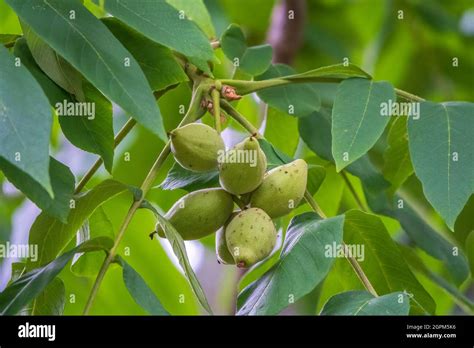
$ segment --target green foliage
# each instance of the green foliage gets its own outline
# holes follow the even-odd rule
[[[112,245],[112,241],[108,238],[99,238],[91,240],[72,249],[63,254],[59,257],[41,267],[35,269],[25,274],[10,284],[0,295],[0,310],[2,315],[9,314],[16,314],[30,302],[38,296],[59,273],[73,257],[76,252],[84,252],[96,250],[108,250]]]
[[[78,3],[69,4],[56,0],[47,2],[43,1],[38,4],[34,1],[28,1],[8,0],[7,2],[17,13],[22,20],[30,26],[32,30],[80,72],[106,96],[119,105],[150,130],[164,139],[166,138],[158,108],[155,103],[150,89],[145,77],[134,58],[107,29],[102,23]],[[76,17],[81,19],[76,21],[70,18],[70,11],[74,11]],[[75,49],[68,49],[71,44],[75,44]],[[54,30],[51,29],[54,22]]]
[[[385,82],[374,82],[373,80],[361,79],[349,79],[342,82],[339,87],[337,93],[334,103],[332,119],[332,153],[335,160],[337,170],[339,171],[362,156],[372,147],[383,132],[389,120],[387,116],[381,114],[380,106],[390,100],[395,100],[395,94],[391,85]]]
[[[421,117],[417,120],[411,118],[408,124],[408,129],[410,152],[415,172],[422,182],[426,197],[444,219],[452,230],[457,217],[473,192],[474,188],[474,145],[472,141],[472,131],[474,127],[474,104],[465,102],[448,102],[440,104],[436,104],[429,102],[422,102],[420,108]]]
[[[310,291],[322,280],[329,270],[334,260],[324,256],[325,246],[334,243],[340,244],[342,240],[342,233],[344,217],[340,216],[320,221],[315,213],[308,213],[294,217],[288,229],[285,241],[279,261],[259,279],[248,286],[239,294],[238,301],[239,315],[258,314],[262,315],[277,314],[291,303],[297,300]]]
[[[16,68],[14,59],[4,47],[0,47],[0,65],[2,69],[1,74],[2,80],[8,80],[10,84],[2,83],[0,87],[0,95],[1,115],[4,122],[0,130],[0,161],[8,163],[31,177],[41,185],[52,198],[54,194],[49,175],[49,138],[51,130],[52,119],[48,101],[43,92],[31,74],[23,67]],[[22,91],[29,90],[29,98],[24,100]]]
[[[296,13],[294,28],[278,22],[278,1],[192,0],[121,1],[0,0],[0,243],[13,241],[13,229],[38,249],[38,258],[22,259],[12,265],[12,274],[0,298],[0,313],[42,315],[81,314],[184,315],[215,312],[248,315],[300,314],[341,315],[473,314],[472,284],[474,269],[474,169],[472,81],[474,58],[465,24],[468,2],[406,3],[403,18],[396,18],[393,2],[307,2],[304,19]],[[264,221],[273,238],[265,245],[254,242],[254,224],[233,221],[234,240],[260,257],[243,257],[255,264],[238,280],[239,268],[246,264],[216,265],[214,234],[185,244],[175,221],[165,219],[162,215],[188,192],[225,185],[219,179],[222,163],[214,170],[201,172],[186,170],[177,161],[176,145],[167,141],[176,128],[195,121],[215,128],[215,138],[230,147],[250,134],[257,138],[267,163],[259,175],[298,159],[294,175],[308,180],[301,203],[302,185],[298,186],[297,202],[278,200],[297,183],[276,180],[245,194],[227,194],[227,212],[249,209],[260,191],[266,215],[277,205],[286,214]],[[201,161],[200,154],[214,155],[216,150],[190,132],[180,145],[194,147],[189,159]],[[94,105],[95,115],[64,115],[59,106]],[[394,104],[408,102],[420,109],[418,114],[384,115]],[[331,254],[332,249],[345,246],[363,248],[362,255]],[[157,221],[167,239],[149,241]],[[242,177],[247,167],[239,162],[230,178]],[[30,201],[41,211],[30,220]],[[210,214],[195,214],[196,220],[209,221]],[[206,202],[196,201],[194,209],[201,209]],[[1,272],[10,264],[0,259]],[[242,180],[260,183],[261,177]],[[65,301],[74,291],[75,301]],[[291,31],[291,40],[282,35]]]
[[[126,286],[128,290],[133,297],[136,302],[151,315],[167,315],[169,314],[163,307],[159,300],[140,275],[122,258],[119,256],[117,262],[122,266],[123,270],[123,279]]]
[[[369,293],[364,291],[350,291],[336,295],[327,302],[321,312],[321,315],[404,315],[408,315],[410,306],[409,305],[409,299],[407,295],[401,292],[397,292],[384,295],[379,297],[375,297]]]
[[[233,62],[236,67],[253,76],[261,74],[266,71],[270,64],[272,55],[272,47],[268,44],[252,47],[248,47],[243,33],[239,26],[233,24],[227,28],[221,37],[221,46],[226,56]]]

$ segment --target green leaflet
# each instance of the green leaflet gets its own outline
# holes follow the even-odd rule
[[[132,0],[107,0],[105,4],[105,9],[128,25],[152,40],[185,55],[205,62],[213,59],[213,51],[207,38],[194,23],[185,18],[180,18],[181,15],[178,10],[167,3],[163,0],[140,2]]]
[[[446,291],[453,299],[458,304],[466,311],[474,311],[474,303],[461,292],[458,288],[447,281],[441,276],[432,271],[425,265],[423,261],[413,249],[404,245],[399,245],[405,259],[414,272],[419,272]]]
[[[63,315],[65,304],[66,298],[66,293],[65,286],[63,282],[60,278],[56,277],[49,284],[32,303],[34,303],[29,314],[30,315]]]
[[[61,271],[77,252],[84,252],[96,250],[108,250],[114,244],[111,239],[102,237],[91,240],[76,247],[66,252],[57,258],[46,264],[42,267],[34,269],[12,282],[0,295],[0,314],[5,315],[12,315],[17,313],[25,307],[28,303],[36,298]]]
[[[108,17],[101,20],[112,33],[125,47],[134,57],[137,61],[145,75],[153,91],[158,91],[175,84],[188,80],[187,76],[176,60],[171,50],[149,39],[121,22],[114,17]]]
[[[364,255],[363,260],[359,260],[360,265],[371,282],[378,294],[382,295],[397,291],[406,291],[413,296],[412,307],[412,311],[419,314],[435,312],[435,304],[433,300],[410,270],[399,249],[388,233],[381,219],[375,215],[370,214],[355,210],[351,210],[345,213],[344,236],[344,240],[347,245],[359,245],[364,246]]]
[[[218,186],[218,179],[219,173],[217,170],[206,172],[195,172],[187,170],[177,163],[174,163],[172,167],[168,172],[167,176],[160,185],[161,188],[165,190],[172,190],[180,188],[188,191],[192,191],[197,190],[202,188],[213,187]]]
[[[144,279],[121,257],[117,255],[117,262],[122,266],[123,270],[123,279],[126,286],[130,294],[138,305],[139,305],[144,309],[151,315],[170,315],[164,308],[159,300],[150,288],[146,283]]]
[[[308,115],[312,112],[320,109],[321,101],[317,90],[309,84],[291,84],[287,85],[270,88],[257,92],[258,96],[266,103],[284,113],[300,117],[304,117]],[[264,81],[269,79],[289,76],[295,73],[294,69],[284,64],[276,64],[270,66],[267,71],[255,79],[259,81]]]
[[[94,115],[90,116],[57,115],[64,134],[72,144],[83,150],[97,154],[103,159],[105,167],[110,174],[113,166],[114,148],[113,113],[112,107],[112,103],[106,98],[93,86],[86,82],[83,85],[84,101],[94,106]],[[68,104],[60,103],[66,106]],[[58,105],[56,103],[56,111]]]
[[[235,67],[242,69],[245,72],[253,76],[262,74],[267,70],[270,65],[272,57],[272,48],[270,45],[266,44],[258,46],[248,47],[246,41],[245,37],[239,25],[231,24],[222,35],[220,40],[222,49],[227,57],[231,60]]]
[[[389,120],[389,116],[385,116],[381,114],[381,106],[385,103],[396,100],[394,89],[388,82],[376,82],[366,79],[357,78],[353,79],[344,80],[340,85],[337,92],[332,113],[332,154],[335,160],[337,172],[341,170],[348,165],[364,155],[375,143],[383,132]]]
[[[29,25],[36,34],[83,75],[108,98],[120,106],[140,123],[161,139],[166,140],[166,136],[159,111],[148,83],[138,64],[133,57],[98,19],[91,14],[80,2],[66,2],[59,0],[7,0],[8,3],[25,23]],[[74,18],[70,16],[74,12]]]
[[[70,201],[73,195],[75,182],[74,176],[68,167],[50,156],[49,170],[54,196],[54,200],[44,188],[29,176],[8,162],[0,158],[0,168],[11,183],[22,192],[41,209],[46,215],[59,220],[65,224],[70,210]]]
[[[215,38],[216,36],[214,27],[212,21],[205,4],[204,4],[203,0],[195,0],[191,1],[187,0],[165,0],[175,8],[180,11],[184,11],[185,16],[192,21],[205,33],[208,38]]]
[[[57,257],[71,241],[86,219],[102,204],[113,197],[129,189],[126,185],[113,180],[106,180],[81,196],[75,199],[75,206],[71,211],[67,223],[63,223],[43,213],[37,217],[31,228],[29,238],[29,244],[38,244],[38,260],[34,262],[29,260],[27,264],[27,270],[41,266]]]
[[[367,315],[409,315],[410,304],[409,297],[402,292],[396,292],[377,297],[376,297],[365,291],[350,291],[338,294],[330,298],[323,308],[320,314],[323,315],[352,315],[356,316]]]
[[[432,205],[441,215],[450,229],[453,230],[456,219],[474,191],[474,141],[474,103],[460,102],[447,102],[439,104],[428,102],[421,102],[419,119],[410,118],[408,122],[408,129],[410,153],[416,174],[422,183],[425,196]]]
[[[396,191],[413,172],[413,167],[411,163],[408,145],[407,122],[407,117],[401,116],[394,119],[389,131],[387,140],[388,146],[383,154],[384,160],[383,174],[386,179],[392,183],[392,192]]]
[[[16,41],[14,48],[14,55],[21,59],[21,63],[27,68],[34,77],[39,84],[49,100],[50,105],[54,106],[58,102],[65,100],[72,101],[72,96],[67,92],[60,87],[47,76],[41,69],[37,64],[31,53],[26,40],[24,36]]]
[[[65,60],[44,41],[37,35],[33,31],[30,26],[22,22],[22,29],[30,51],[36,63],[47,76],[63,89],[75,97],[79,101],[84,101],[84,94],[82,88],[83,79],[80,73]]]
[[[49,140],[52,124],[51,111],[48,100],[32,75],[22,66],[17,66],[14,57],[9,54],[8,50],[0,46],[0,80],[9,82],[0,84],[0,120],[2,124],[0,131],[0,157],[28,175],[42,186],[51,197],[53,197],[53,190],[49,174]],[[28,98],[24,98],[24,90],[29,92]]]
[[[326,275],[335,259],[324,255],[326,246],[342,242],[344,216],[339,216],[323,220],[319,219],[316,213],[304,213],[293,218],[288,229],[283,248],[278,262],[260,278],[249,285],[239,294],[237,303],[239,315],[268,315],[277,314],[289,305],[291,300],[296,301],[303,296],[313,290]]]

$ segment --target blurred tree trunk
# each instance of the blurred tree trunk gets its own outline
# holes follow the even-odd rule
[[[281,0],[274,8],[272,16],[272,21],[269,29],[267,33],[267,42],[273,46],[273,63],[283,63],[291,65],[304,39],[304,29],[306,13],[306,0]]]

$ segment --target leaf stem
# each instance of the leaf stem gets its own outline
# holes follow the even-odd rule
[[[418,102],[419,102],[426,100],[418,96],[405,91],[397,88],[395,88],[395,91],[398,96],[403,98],[407,100]]]
[[[258,129],[254,126],[241,114],[234,108],[232,106],[230,103],[222,99],[221,98],[220,105],[223,110],[235,120],[245,129],[251,134],[257,138],[262,138],[264,137],[260,134]]]
[[[342,241],[345,251],[347,251],[343,254],[345,254],[347,259],[351,265],[353,269],[363,284],[366,289],[375,297],[378,297],[378,295],[368,278],[363,270],[360,265],[354,257],[348,255],[348,246],[343,242]]]
[[[233,118],[239,123],[250,133],[254,135],[259,138],[263,138],[263,136],[259,133],[257,128],[252,125],[247,119],[236,110],[226,101],[222,100],[221,103],[222,108]],[[365,288],[374,296],[377,297],[378,296],[374,288],[368,278],[359,264],[355,258],[345,252],[345,256],[351,265],[359,279],[360,279]],[[311,207],[321,218],[326,219],[327,216],[322,210],[312,196],[310,192],[306,189],[304,196],[305,200]],[[347,247],[343,242],[345,248]]]
[[[140,198],[136,199],[131,206],[123,222],[122,223],[115,239],[114,244],[103,263],[93,286],[85,307],[83,312],[84,316],[88,314],[96,297],[101,284],[110,265],[114,261],[118,248],[129,225],[135,213],[140,207],[146,195],[150,189],[161,167],[170,153],[170,142],[169,140],[155,161],[148,173],[141,186],[142,193]],[[199,85],[195,88],[189,109],[178,127],[192,122],[200,116],[204,112],[201,108],[201,98],[203,94],[203,87]]]
[[[215,120],[215,128],[218,134],[222,133],[221,132],[221,118],[220,113],[221,115],[220,104],[220,87],[219,89],[220,83],[218,86],[217,82],[215,88],[212,89],[211,94],[213,106],[213,112]]]
[[[361,199],[357,193],[355,189],[345,171],[340,171],[341,175],[346,184],[346,185],[354,198],[356,202],[359,209],[363,211],[368,211],[368,209],[363,203]]]

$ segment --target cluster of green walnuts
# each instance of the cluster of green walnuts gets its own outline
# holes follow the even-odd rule
[[[216,232],[216,252],[219,263],[234,264],[241,268],[247,268],[267,257],[276,245],[277,233],[272,220],[288,214],[303,198],[307,181],[307,163],[300,159],[267,171],[267,159],[256,138],[251,136],[226,151],[223,140],[217,131],[211,127],[201,123],[192,123],[174,130],[170,133],[171,149],[175,159],[182,167],[195,172],[203,172],[219,169],[220,188],[210,188],[198,190],[185,195],[172,206],[165,216],[171,223],[184,240],[195,240]],[[158,223],[156,231],[160,237],[165,237],[162,228]],[[238,203],[240,209],[234,212],[234,202]]]

